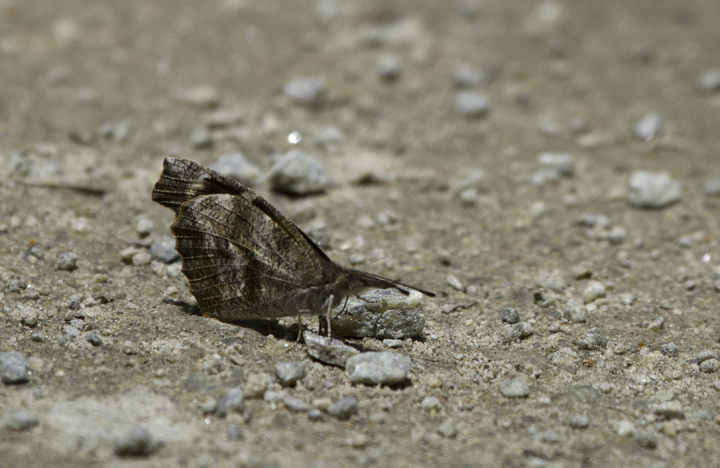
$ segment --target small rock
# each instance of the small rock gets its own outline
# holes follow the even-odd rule
[[[499,387],[500,391],[502,395],[508,398],[523,398],[529,396],[530,390],[528,385],[525,380],[521,378],[516,378],[518,379],[507,380],[500,382]]]
[[[658,441],[656,434],[650,430],[640,429],[636,429],[633,433],[633,439],[639,446],[644,448],[653,449],[657,447]]]
[[[698,79],[697,84],[699,90],[703,92],[709,93],[716,92],[720,91],[720,69],[711,69],[703,72]]]
[[[478,118],[486,116],[489,112],[491,108],[489,100],[486,95],[473,92],[462,92],[457,95],[455,105],[455,109],[462,115],[468,118]]]
[[[655,139],[659,134],[662,128],[663,123],[663,119],[661,115],[656,113],[648,113],[633,125],[633,132],[638,139],[645,141],[649,141]]]
[[[276,160],[268,175],[268,180],[273,190],[283,193],[300,196],[321,193],[325,192],[329,183],[327,176],[323,167],[316,159],[299,149],[293,149]]]
[[[4,384],[9,385],[22,384],[28,382],[30,378],[27,370],[25,358],[21,354],[12,352],[10,353],[0,353],[0,365],[2,369],[0,375],[0,379]]]
[[[502,321],[507,323],[514,324],[518,323],[520,320],[519,312],[513,308],[506,307],[500,310],[499,313]]]
[[[537,161],[540,166],[553,171],[559,176],[567,177],[571,177],[575,174],[574,161],[574,157],[569,153],[555,153],[545,152],[539,154],[537,157]]]
[[[19,314],[20,320],[23,325],[28,327],[33,328],[37,327],[39,320],[39,312],[36,308],[28,306],[23,305],[19,307]]]
[[[666,419],[685,419],[685,412],[680,402],[676,401],[668,401],[659,404],[651,405],[650,410],[655,414],[663,417]]]
[[[347,371],[351,382],[372,385],[384,384],[385,385],[393,385],[406,380],[413,364],[410,357],[406,355],[392,352],[367,352],[350,357],[347,361]]]
[[[156,449],[152,436],[146,428],[142,427],[136,427],[116,441],[114,449],[115,454],[121,457],[146,457],[152,454]]]
[[[480,85],[491,83],[495,78],[495,74],[491,70],[478,68],[467,65],[459,65],[453,70],[452,74],[453,84],[458,88],[469,88]]]
[[[606,348],[607,342],[607,338],[604,336],[599,328],[594,328],[587,331],[578,339],[577,344],[578,348],[582,350],[597,350]]]
[[[201,127],[193,131],[190,136],[190,143],[193,148],[198,149],[210,149],[213,145],[213,135],[207,128]]]
[[[218,402],[216,412],[219,416],[223,417],[232,412],[242,413],[244,406],[244,396],[243,391],[239,388],[231,388]]]
[[[617,427],[617,431],[619,436],[623,437],[632,436],[635,431],[635,427],[632,422],[627,420],[623,420],[618,423]]]
[[[345,344],[341,341],[320,336],[306,330],[303,334],[303,338],[306,345],[307,351],[310,356],[322,362],[333,365],[345,368],[349,358],[358,354],[358,350]]]
[[[459,291],[463,291],[466,289],[465,288],[461,281],[455,276],[451,274],[450,273],[447,277],[447,281],[448,285],[455,289]]]
[[[420,406],[424,411],[431,412],[436,412],[442,410],[442,405],[440,401],[437,397],[428,396],[423,399]]]
[[[67,271],[73,271],[78,268],[77,263],[79,257],[75,253],[71,252],[66,252],[68,253],[63,253],[58,256],[55,266],[56,270]]]
[[[226,111],[220,110],[211,113],[205,116],[204,121],[205,126],[210,129],[215,129],[231,127],[238,124],[243,120],[243,116],[239,113],[235,111]]]
[[[658,173],[646,171],[635,171],[630,178],[627,200],[630,205],[639,208],[648,208],[653,209],[662,208],[672,204],[680,200],[682,191],[680,182],[674,180],[665,172]]]
[[[659,331],[663,329],[664,327],[664,318],[662,317],[658,317],[660,318],[655,319],[648,324],[648,329],[652,331]]]
[[[586,313],[586,309],[581,305],[568,304],[568,307],[564,310],[563,315],[564,318],[574,323],[585,323],[587,320]]]
[[[267,389],[272,377],[268,374],[263,374],[253,373],[249,375],[244,388],[244,392],[247,398],[262,398]]]
[[[3,428],[12,431],[26,431],[31,429],[39,424],[39,418],[37,413],[29,411],[11,411],[6,417],[3,422]]]
[[[447,438],[455,438],[458,433],[458,429],[456,423],[451,419],[447,419],[438,427],[437,432],[441,435]]]
[[[294,412],[306,412],[310,410],[310,406],[300,398],[286,397],[282,400],[284,405],[288,408],[289,411]]]
[[[280,362],[275,364],[275,373],[280,384],[285,387],[294,386],[298,380],[305,378],[305,363],[301,362]]]
[[[319,106],[323,103],[327,89],[327,85],[325,79],[321,77],[310,76],[296,78],[287,83],[284,88],[284,94],[292,101],[298,104],[313,107]]]
[[[704,350],[699,353],[698,354],[697,359],[696,357],[698,364],[699,364],[710,359],[717,359],[718,357],[717,353],[715,351],[711,350]]]
[[[220,94],[215,88],[208,86],[199,86],[194,88],[178,92],[175,96],[177,100],[185,102],[198,107],[214,108],[220,104]]]
[[[101,336],[96,330],[91,330],[85,337],[88,342],[94,347],[98,347],[103,345],[103,340]]]
[[[388,348],[398,348],[402,347],[403,343],[403,341],[399,339],[384,339],[383,341],[383,345]]]
[[[358,402],[356,398],[351,396],[347,396],[342,398],[335,403],[329,406],[327,410],[327,413],[332,416],[342,420],[346,420],[358,412]]]
[[[606,297],[606,290],[603,284],[597,281],[589,281],[583,293],[583,300],[585,304],[591,303],[600,298]]]
[[[502,342],[508,343],[516,341],[525,338],[534,334],[534,329],[529,323],[525,322],[520,322],[509,326],[503,329],[502,334]]]
[[[706,181],[704,188],[705,194],[708,195],[716,196],[720,195],[720,177],[715,179],[710,179]]]
[[[402,68],[399,60],[397,56],[393,54],[388,54],[381,57],[378,61],[376,68],[376,72],[381,80],[388,82],[395,81],[400,75]]]
[[[229,440],[243,440],[245,437],[244,433],[241,427],[236,425],[230,425],[227,429],[226,433]]]
[[[221,174],[241,182],[248,185],[255,185],[259,180],[260,176],[260,172],[258,168],[247,160],[243,154],[239,153],[228,153],[220,156],[215,163],[210,166],[210,168]]]
[[[136,227],[136,231],[140,237],[146,237],[152,233],[155,227],[153,221],[147,218],[139,219]]]
[[[569,426],[576,429],[585,429],[590,426],[590,421],[588,417],[583,415],[572,415],[568,421]]]
[[[661,348],[661,352],[666,356],[675,358],[679,356],[679,351],[676,345],[672,342],[669,343],[663,344],[662,344],[660,348]]]
[[[720,362],[715,358],[704,361],[699,365],[700,371],[707,373],[713,373],[717,371],[720,367]]]
[[[152,257],[149,253],[145,251],[140,252],[136,253],[132,256],[132,264],[139,267],[141,266],[145,266],[149,265],[152,261]]]
[[[175,248],[176,240],[169,237],[163,237],[163,238],[152,244],[149,251],[150,256],[154,259],[168,264],[173,262],[179,258],[179,255]]]

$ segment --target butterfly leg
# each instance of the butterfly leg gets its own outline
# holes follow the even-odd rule
[[[297,318],[298,326],[298,335],[295,344],[295,346],[299,344],[303,335],[303,326],[301,316],[302,313],[306,313],[310,311],[307,310],[300,310],[299,309]]]
[[[328,310],[326,315],[328,332],[328,338],[331,338],[331,318],[332,306],[334,298],[334,295],[330,294],[328,301]]]

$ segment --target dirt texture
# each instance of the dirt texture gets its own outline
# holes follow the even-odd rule
[[[0,466],[335,467],[339,466],[712,467],[720,461],[720,330],[718,325],[720,153],[720,3],[715,0],[491,1],[214,0],[210,1],[0,1]],[[172,213],[149,198],[166,156],[212,165],[231,153],[242,153],[250,164],[239,169],[242,178],[319,243],[334,261],[433,291],[438,297],[421,299],[425,329],[413,338],[345,338],[355,350],[396,352],[391,385],[353,384],[348,370],[313,359],[296,339],[296,318],[226,323],[199,315],[172,249]],[[307,166],[303,188],[290,196],[272,189],[271,169],[281,155],[299,149],[320,164]]]

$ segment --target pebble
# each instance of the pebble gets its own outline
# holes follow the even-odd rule
[[[384,339],[383,341],[383,345],[388,348],[398,348],[402,347],[403,343],[403,341],[399,339]]]
[[[644,448],[653,449],[657,447],[658,441],[656,434],[650,430],[640,429],[636,429],[633,433],[633,439],[639,446]]]
[[[325,415],[321,410],[317,409],[310,409],[307,414],[309,419],[312,421],[322,421],[325,419]]]
[[[3,424],[3,428],[12,431],[26,431],[31,429],[39,424],[39,418],[36,412],[28,411],[21,411],[11,411],[4,419]]]
[[[285,387],[290,387],[295,385],[297,381],[303,379],[306,373],[304,362],[280,362],[275,364],[275,374],[277,377],[280,384]]]
[[[407,378],[412,366],[412,361],[410,357],[403,354],[391,352],[365,352],[349,358],[346,363],[346,368],[351,382],[356,384],[360,383],[370,385],[393,385],[405,381]]]
[[[452,76],[453,84],[458,88],[468,88],[484,84],[488,84],[494,80],[494,74],[492,71],[466,65],[459,65],[453,69]]]
[[[381,57],[378,61],[376,67],[376,72],[379,78],[384,81],[389,82],[395,81],[399,76],[402,69],[399,58],[393,54],[388,54]]]
[[[420,293],[414,292],[406,296],[395,290],[373,290],[362,295],[368,302],[353,298],[349,300],[344,311],[334,316],[331,324],[333,332],[339,336],[346,336],[383,339],[405,339],[420,335],[424,329],[425,321],[422,306],[422,297]]]
[[[714,179],[710,179],[706,181],[704,188],[705,194],[708,195],[716,196],[720,195],[720,178],[716,178]]]
[[[136,231],[140,237],[146,237],[152,233],[155,227],[153,221],[147,218],[142,218],[138,220],[136,227]]]
[[[70,252],[59,254],[55,266],[55,270],[66,271],[75,271],[78,267],[77,262],[79,258],[74,252]]]
[[[294,412],[306,412],[310,410],[310,406],[306,402],[299,398],[291,397],[285,397],[282,401],[289,411]]]
[[[260,175],[260,171],[255,165],[248,161],[242,153],[236,152],[222,155],[218,158],[214,164],[210,165],[210,168],[223,175],[229,177],[247,185],[254,185],[259,181]]]
[[[671,419],[685,419],[685,411],[679,401],[667,401],[659,404],[651,405],[650,410],[655,414],[663,417],[668,420]]]
[[[457,95],[455,103],[455,108],[462,116],[469,118],[478,118],[486,116],[489,112],[491,108],[489,100],[487,96],[483,94],[467,91],[469,92],[462,92]]]
[[[661,131],[663,124],[663,119],[661,115],[657,113],[648,113],[639,120],[633,125],[633,132],[636,137],[644,141],[650,141],[656,138]]]
[[[720,392],[720,381],[717,381],[713,382],[713,387],[715,390]]]
[[[716,352],[712,350],[704,350],[697,354],[698,355],[696,359],[698,363],[701,363],[710,359],[713,359],[718,357]]]
[[[327,409],[327,413],[332,416],[341,420],[346,420],[358,412],[358,402],[356,398],[351,396],[346,396],[331,405]]]
[[[228,440],[243,440],[245,437],[244,432],[240,426],[234,425],[229,425],[226,432]]]
[[[606,289],[603,284],[597,281],[589,281],[583,293],[583,300],[585,304],[591,303],[600,298],[606,297]]]
[[[198,149],[210,149],[213,145],[213,136],[211,132],[204,127],[200,127],[202,128],[198,128],[191,133],[190,139],[190,143],[193,148]]]
[[[206,115],[203,120],[206,127],[212,129],[224,128],[231,127],[238,124],[243,120],[243,116],[239,113],[235,111],[219,110]]]
[[[640,208],[649,208],[653,209],[662,208],[672,204],[680,200],[682,192],[681,183],[672,179],[667,173],[663,172],[635,171],[630,178],[627,199],[628,203],[632,206]]]
[[[652,331],[659,331],[663,329],[664,327],[664,318],[662,317],[658,317],[660,318],[655,319],[648,324],[648,329]]]
[[[671,342],[670,343],[662,344],[660,348],[662,353],[666,356],[675,358],[679,356],[679,351],[675,343]]]
[[[632,436],[635,431],[635,426],[632,422],[627,420],[623,420],[618,423],[617,428],[617,432],[619,436],[623,437]]]
[[[0,364],[2,369],[0,375],[0,379],[2,383],[8,385],[23,384],[28,382],[30,378],[27,370],[25,358],[20,353],[9,352],[11,353],[0,353]]]
[[[25,305],[18,305],[20,321],[23,325],[30,328],[34,328],[38,325],[39,321],[39,312],[36,308]]]
[[[606,348],[607,342],[607,337],[604,336],[599,328],[593,328],[583,333],[577,342],[578,348],[582,350],[597,350]]]
[[[219,416],[223,417],[232,412],[238,413],[242,413],[244,406],[244,392],[239,388],[232,388],[217,402],[216,412]]]
[[[716,92],[720,91],[720,69],[711,69],[703,72],[699,77],[697,83],[698,89],[703,92],[709,93]]]
[[[542,167],[550,170],[554,172],[559,176],[568,177],[572,177],[575,172],[575,164],[573,155],[569,153],[560,153],[542,152],[537,157],[537,163]]]
[[[507,323],[514,324],[518,323],[520,320],[519,312],[513,308],[506,307],[500,310],[499,314],[502,321]]]
[[[720,367],[720,363],[717,359],[713,358],[702,362],[699,366],[700,370],[705,373],[712,373],[716,372]]]
[[[294,149],[278,157],[268,175],[268,180],[272,189],[278,192],[299,196],[321,193],[325,192],[329,183],[326,173],[322,165],[314,158],[303,151],[298,149]]]
[[[180,91],[175,94],[175,98],[180,101],[199,107],[212,108],[217,107],[220,103],[220,94],[216,89],[210,86],[199,86],[197,87]]]
[[[152,259],[160,261],[167,264],[172,263],[180,257],[175,248],[176,243],[175,239],[168,237],[164,237],[152,244],[149,250],[149,254]],[[135,258],[133,257],[133,263]]]
[[[529,387],[526,381],[521,378],[516,378],[518,379],[505,380],[499,383],[499,388],[502,395],[508,398],[521,398],[528,397],[530,393]]]
[[[502,330],[502,341],[506,343],[510,343],[525,338],[534,334],[534,329],[529,323],[525,322],[521,322],[514,324],[507,327]]]
[[[104,342],[101,336],[96,330],[91,330],[85,337],[85,338],[92,346],[97,347],[102,346]]]
[[[587,321],[586,312],[586,308],[579,304],[574,304],[569,301],[568,306],[563,313],[563,318],[564,318],[574,323],[584,323]]]
[[[429,412],[436,412],[441,411],[443,407],[440,401],[437,397],[432,396],[428,396],[423,399],[420,405],[423,410]]]
[[[284,86],[284,94],[292,101],[300,105],[315,107],[321,105],[325,97],[327,89],[327,83],[323,77],[315,76],[304,76],[293,79]]]
[[[126,434],[115,441],[114,452],[120,457],[146,457],[152,454],[156,449],[156,445],[153,440],[151,433],[144,427],[138,426],[130,431]]]
[[[585,429],[590,426],[590,421],[588,417],[583,415],[572,415],[568,421],[569,426],[576,429]]]
[[[450,274],[448,274],[447,278],[447,282],[449,286],[461,292],[465,290],[465,288],[461,281],[454,275]]]
[[[447,419],[438,427],[437,432],[441,435],[447,438],[455,438],[458,433],[458,429],[456,423],[451,419]]]
[[[135,266],[145,266],[149,265],[152,261],[152,257],[149,253],[145,251],[140,252],[136,253],[132,256],[132,264]]]
[[[308,331],[303,332],[303,338],[306,345],[307,351],[310,356],[322,362],[344,368],[349,358],[358,354],[358,350],[343,343],[342,341],[321,336]]]

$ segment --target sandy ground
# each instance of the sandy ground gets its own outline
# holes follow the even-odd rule
[[[680,467],[717,466],[719,429],[718,212],[720,78],[710,72],[719,66],[718,1],[393,1],[60,1],[0,0],[0,333],[3,370],[0,392],[0,466],[478,466],[559,467],[594,466]],[[229,324],[196,315],[178,261],[169,264],[148,255],[148,247],[170,236],[171,212],[151,202],[150,193],[167,155],[213,164],[221,155],[240,152],[257,168],[254,188],[316,238],[334,260],[436,291],[438,298],[424,300],[425,332],[394,347],[376,338],[347,340],[357,349],[399,352],[413,359],[409,379],[397,386],[353,385],[343,369],[310,359],[303,345],[294,347],[294,318],[269,323]],[[271,192],[264,179],[276,154],[301,148],[320,163],[330,180],[325,194],[292,198]],[[638,203],[630,183],[638,171],[665,172],[669,179]],[[284,387],[274,378],[277,362],[303,362],[307,373],[296,386]],[[327,409],[347,396],[357,399],[356,412],[341,420]],[[308,75],[316,81],[308,96],[285,91],[285,84]],[[223,416],[217,405],[233,389],[242,388],[245,398]],[[500,311],[516,308],[520,324],[503,322]]]

